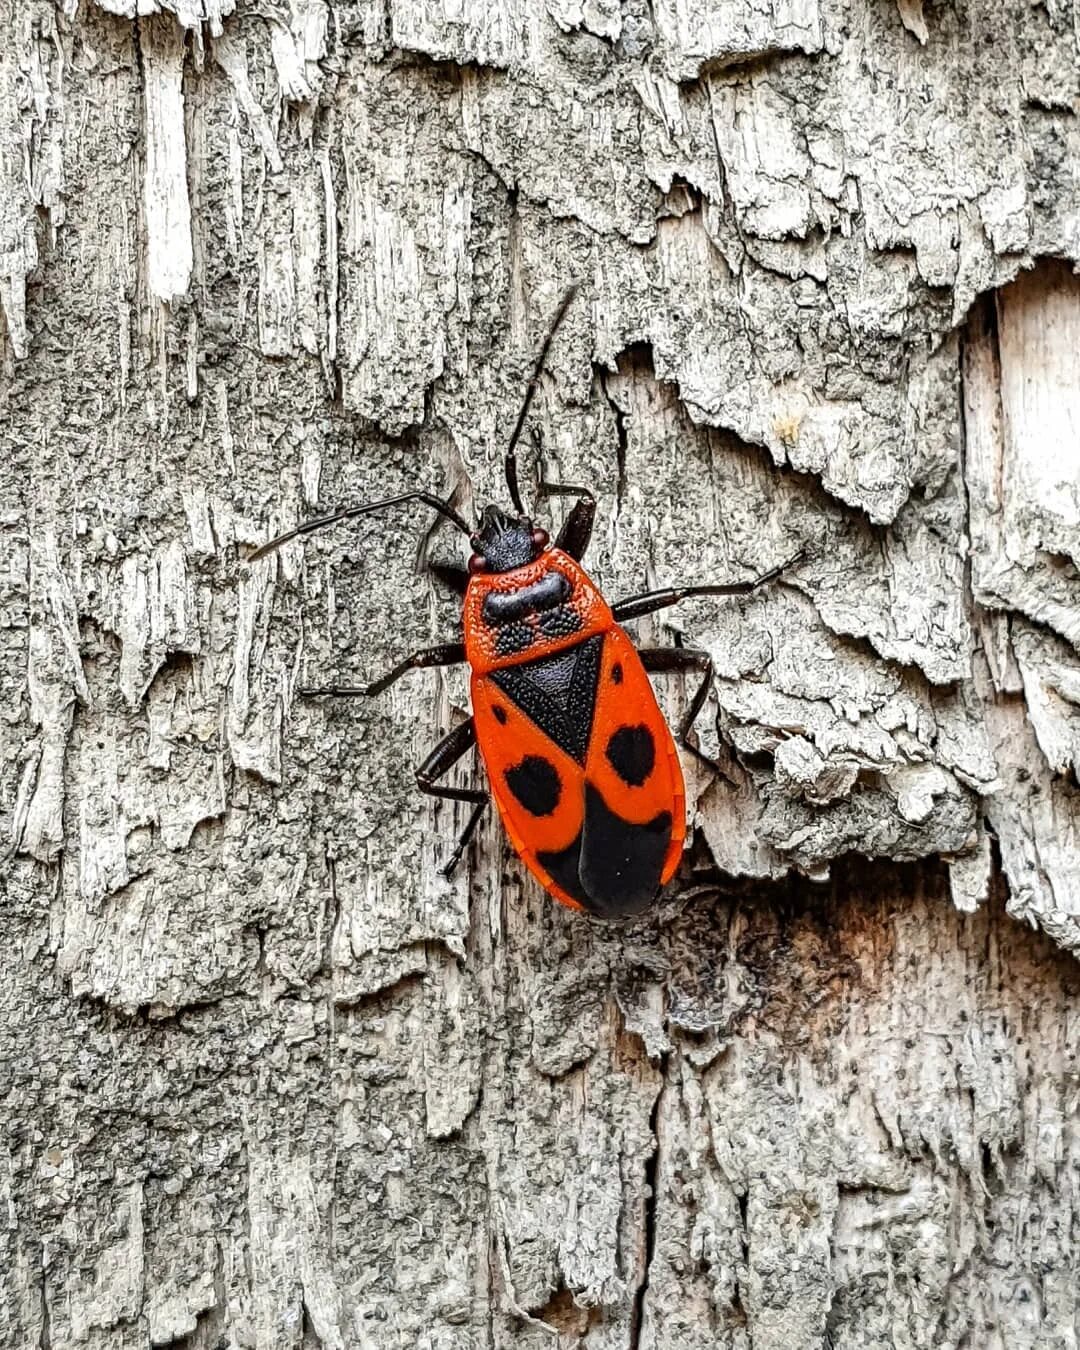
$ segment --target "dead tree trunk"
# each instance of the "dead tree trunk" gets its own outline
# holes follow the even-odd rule
[[[334,0],[0,0],[0,817],[6,821],[0,1078],[4,1139],[0,1322],[7,1345],[55,1350],[469,1350],[473,1348],[1070,1350],[1080,1335],[1080,966],[1080,378],[1080,139],[1076,15],[1067,1],[933,4],[915,0]],[[787,582],[747,601],[701,601],[638,626],[708,648],[718,671],[702,742],[727,775],[686,764],[694,836],[678,885],[633,927],[608,927],[559,910],[525,878],[491,819],[455,881],[439,875],[467,811],[417,797],[411,767],[469,707],[462,673],[417,672],[378,701],[303,702],[299,684],[369,679],[415,648],[454,637],[457,613],[415,563],[458,547],[420,511],[345,526],[247,566],[249,546],[317,510],[419,486],[451,493],[466,514],[504,496],[499,461],[545,321],[572,278],[583,283],[536,401],[524,475],[594,485],[601,506],[590,569],[610,595],[665,583],[746,578],[806,551]]]

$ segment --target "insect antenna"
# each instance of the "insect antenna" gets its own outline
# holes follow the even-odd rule
[[[463,517],[446,501],[424,491],[415,491],[346,508],[304,522],[264,543],[248,556],[249,563],[258,560],[295,538],[308,534],[342,520],[355,518],[410,501],[418,500],[433,508],[467,535],[471,534],[470,527]]]
[[[581,283],[575,282],[568,287],[561,300],[539,352],[532,375],[527,385],[520,412],[510,438],[504,461],[505,476],[510,497],[515,509],[524,516],[525,512],[519,485],[515,450],[546,362],[550,346]]]

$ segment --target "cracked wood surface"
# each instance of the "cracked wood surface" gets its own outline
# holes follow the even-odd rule
[[[238,3],[0,0],[0,879],[9,953],[0,998],[4,1139],[0,1328],[7,1344],[68,1350],[563,1347],[584,1350],[1075,1347],[1079,1335],[1080,656],[1080,380],[1080,66],[1071,4],[928,7],[919,0],[557,0]],[[616,929],[559,911],[523,876],[491,819],[458,878],[439,876],[466,809],[417,796],[410,768],[468,708],[462,671],[414,673],[372,704],[304,702],[299,684],[369,679],[415,648],[455,636],[456,608],[417,570],[417,552],[449,559],[457,541],[408,510],[311,538],[248,566],[248,546],[326,507],[423,486],[452,493],[466,513],[504,495],[499,459],[547,316],[573,279],[582,282],[534,406],[525,477],[591,484],[600,498],[590,569],[612,597],[667,583],[746,579],[802,554],[783,582],[745,600],[699,601],[636,625],[639,638],[708,648],[718,675],[700,735],[725,775],[686,761],[694,840],[678,883],[648,919]],[[659,692],[673,714],[690,693],[673,682]]]

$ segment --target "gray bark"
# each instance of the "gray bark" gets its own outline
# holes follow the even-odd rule
[[[350,1350],[355,1347],[799,1350],[803,1347],[1073,1348],[1078,1344],[1080,929],[1080,281],[1080,20],[1067,0],[925,6],[921,0],[592,0],[239,4],[228,0],[0,0],[0,813],[9,847],[0,875],[7,942],[1,1005],[0,1327],[8,1345],[69,1350]],[[456,611],[415,565],[426,511],[338,528],[248,565],[250,546],[317,510],[420,486],[453,493],[464,512],[504,497],[500,459],[546,319],[573,278],[582,282],[533,410],[543,458],[524,474],[595,486],[601,505],[589,568],[611,596],[666,583],[747,579],[804,551],[783,582],[745,601],[700,601],[636,626],[639,636],[708,647],[718,672],[701,739],[727,778],[685,761],[694,836],[679,883],[636,925],[609,927],[558,909],[525,876],[490,818],[459,877],[439,875],[468,810],[418,797],[410,768],[469,707],[461,671],[415,673],[372,704],[304,702],[297,685],[377,676],[410,650],[455,636]],[[427,551],[454,557],[449,531],[426,535]],[[689,690],[662,692],[673,715]]]

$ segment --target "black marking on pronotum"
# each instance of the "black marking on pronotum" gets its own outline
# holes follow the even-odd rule
[[[551,815],[557,807],[561,796],[562,787],[558,772],[550,762],[538,756],[526,756],[520,763],[506,770],[504,775],[508,786],[519,803],[534,816],[541,817]]]
[[[538,861],[560,888],[598,917],[617,918],[638,914],[655,899],[672,832],[672,813],[664,811],[643,825],[631,824],[612,812],[597,789],[586,781],[584,825],[578,836],[562,851],[537,853]]]
[[[493,671],[490,677],[514,703],[556,744],[580,763],[585,762],[592,727],[603,640],[603,635],[596,635],[563,652]]]
[[[485,621],[493,625],[506,624],[534,612],[553,609],[570,596],[571,588],[569,581],[561,573],[552,571],[547,573],[534,583],[509,592],[492,591],[486,596],[482,609],[482,615]]]
[[[508,718],[506,710],[500,705],[494,704],[492,707],[492,711],[495,718],[501,725],[506,725]]]
[[[583,626],[583,620],[574,608],[567,606],[560,606],[554,609],[541,613],[538,619],[538,626],[543,636],[551,638],[561,638],[570,636],[574,633],[580,631]]]
[[[653,735],[647,726],[640,724],[632,726],[623,726],[611,735],[605,750],[606,758],[623,782],[633,787],[640,787],[646,782],[652,772],[655,762],[655,745]]]
[[[611,674],[613,682],[617,685],[621,684],[623,679],[623,672],[621,663],[617,662],[613,665]]]
[[[495,630],[495,653],[500,657],[515,655],[525,651],[532,645],[535,639],[535,632],[527,622],[514,622]]]

